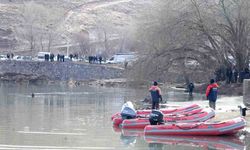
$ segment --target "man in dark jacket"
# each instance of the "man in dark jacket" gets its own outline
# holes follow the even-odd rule
[[[206,91],[206,96],[209,101],[209,107],[213,108],[214,110],[216,107],[216,103],[217,97],[218,87],[219,87],[217,83],[216,84],[214,79],[212,79],[211,78],[210,83],[207,88]]]
[[[155,81],[154,80],[153,86],[150,87],[149,91],[151,95],[152,103],[152,109],[159,109],[159,103],[162,101],[161,90],[158,86],[158,83]]]
[[[188,84],[188,88],[189,96],[192,96],[193,91],[194,87],[194,84],[192,82]]]

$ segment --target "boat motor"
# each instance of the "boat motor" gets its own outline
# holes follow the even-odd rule
[[[123,120],[126,119],[132,119],[136,118],[136,114],[137,114],[135,109],[134,108],[134,107],[132,103],[132,102],[129,101],[127,102],[124,104],[123,104],[121,112],[121,115]]]
[[[149,121],[151,125],[157,125],[164,124],[163,116],[164,118],[164,116],[162,112],[158,110],[152,110],[152,111],[149,117]]]

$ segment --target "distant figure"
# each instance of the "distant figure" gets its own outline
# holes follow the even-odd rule
[[[34,98],[35,96],[34,92],[33,94],[32,92],[31,97]]]
[[[45,61],[49,61],[50,55],[49,54],[45,54]]]
[[[102,56],[99,56],[99,62],[101,65],[102,61]]]
[[[89,60],[89,64],[93,63],[92,62],[92,56],[89,56],[88,58]]]
[[[226,80],[227,84],[233,83],[232,82],[233,73],[231,67],[228,67],[226,71]]]
[[[127,69],[128,63],[126,60],[124,63],[124,68]]]
[[[14,55],[15,54],[11,53],[11,57],[13,60]]]
[[[70,54],[69,57],[72,62],[73,56],[73,54]]]
[[[243,83],[244,78],[245,74],[245,71],[243,70],[242,69],[239,73],[239,82],[242,83]]]
[[[209,101],[209,107],[213,108],[215,111],[216,107],[216,103],[217,97],[218,87],[219,87],[217,83],[216,84],[214,79],[212,79],[211,78],[210,83],[207,88],[206,91],[206,96]]]
[[[65,60],[65,56],[63,54],[62,56],[62,62],[66,61]]]
[[[10,59],[10,54],[8,52],[6,57],[8,58],[6,59]]]
[[[188,88],[189,96],[192,96],[193,91],[194,87],[194,84],[192,82],[188,84]]]
[[[54,54],[52,54],[54,53],[50,54],[50,61],[53,62],[54,60]]]
[[[250,72],[248,68],[245,68],[244,71],[244,79],[250,79]]]
[[[59,53],[57,56],[57,61],[59,61],[61,56],[60,55]]]
[[[233,73],[233,82],[236,83],[238,82],[238,70],[234,67],[232,71]]]
[[[158,86],[158,83],[155,81],[154,81],[152,86],[150,87],[149,91],[151,95],[152,105],[152,109],[159,109],[159,103],[163,101],[162,100],[161,90]]]

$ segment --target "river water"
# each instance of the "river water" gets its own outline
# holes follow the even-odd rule
[[[114,149],[127,149],[142,150],[147,149],[151,150],[174,149],[180,150],[197,149],[245,149],[244,143],[237,137],[179,137],[175,136],[161,137],[144,137],[142,131],[134,130],[121,130],[113,127],[110,118],[113,113],[120,111],[122,105],[125,101],[129,100],[133,101],[137,100],[141,100],[148,94],[146,89],[111,88],[88,86],[71,87],[64,85],[45,85],[41,86],[21,84],[0,84],[0,149],[89,149],[111,150]],[[167,89],[163,91],[164,95],[164,99],[167,99],[169,104],[178,105],[183,105],[189,103],[197,103],[206,106],[208,101],[202,100],[203,96],[196,93],[193,98],[188,100],[188,95],[182,91]],[[228,101],[236,106],[241,101],[233,98]],[[218,102],[218,106],[224,106],[223,103]],[[32,98],[31,93],[36,95]]]

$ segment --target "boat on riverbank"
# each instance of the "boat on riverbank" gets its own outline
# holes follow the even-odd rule
[[[202,122],[196,123],[198,122],[188,123],[176,123],[172,124],[156,125],[147,125],[144,129],[145,136],[146,135],[202,135],[207,136],[214,135],[223,135],[234,134],[245,127],[246,123],[245,119],[241,117],[236,117],[238,118],[230,119],[225,121],[215,122]]]
[[[165,115],[163,119],[165,123],[180,123],[197,122],[203,122],[208,120],[214,117],[215,115],[215,113],[213,109],[209,108],[205,109],[203,109],[200,111],[196,113],[190,114],[182,114],[170,116],[171,115]],[[137,129],[141,129],[150,124],[149,118],[137,118],[135,119],[125,119],[121,124],[121,128],[126,129],[132,129],[130,128]]]
[[[201,111],[202,107],[201,109],[200,105],[196,104],[192,104],[188,105],[181,107],[165,109],[160,109],[161,112],[166,115],[171,115],[171,116],[183,114],[187,114],[194,113],[200,111]],[[114,126],[118,126],[122,123],[123,119],[122,120],[121,114],[122,113],[118,112],[114,114],[113,114],[111,118],[112,121]],[[137,110],[136,113],[136,118],[148,118],[150,113],[152,112],[152,109],[148,110],[144,109],[146,110]]]

